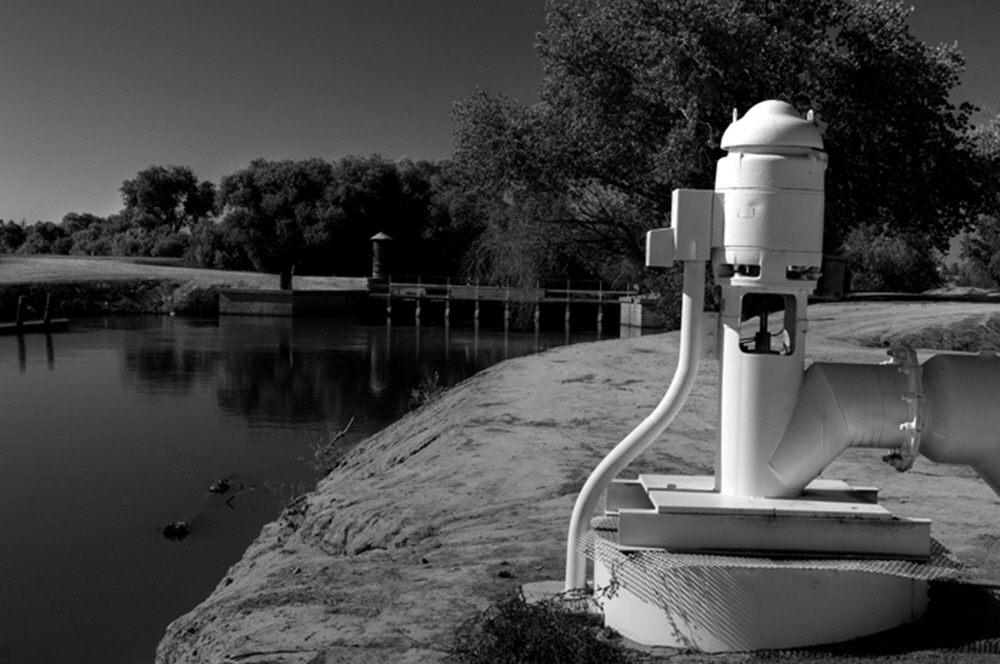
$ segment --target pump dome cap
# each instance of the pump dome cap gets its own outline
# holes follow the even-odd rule
[[[756,104],[741,118],[733,122],[724,133],[721,140],[721,147],[727,151],[736,148],[771,147],[823,149],[823,140],[818,127],[809,120],[805,119],[788,103],[777,100],[768,100]]]

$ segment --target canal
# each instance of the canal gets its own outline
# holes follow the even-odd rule
[[[266,523],[278,515],[284,502],[312,488],[320,473],[311,465],[314,449],[349,426],[337,443],[347,448],[407,413],[420,383],[452,386],[491,364],[569,343],[595,340],[595,332],[522,334],[468,327],[369,326],[352,320],[233,317],[210,319],[140,316],[74,320],[69,333],[0,338],[0,533],[0,663],[32,664],[65,661],[99,661],[111,664],[149,663],[167,624],[205,599]],[[190,534],[181,541],[164,538],[163,527],[177,520],[190,525]],[[208,491],[220,479],[230,488],[223,494]]]

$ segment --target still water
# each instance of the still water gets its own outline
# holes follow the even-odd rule
[[[354,421],[341,443],[353,444],[408,412],[412,389],[437,372],[441,385],[451,385],[496,362],[572,342],[595,340],[595,333],[506,335],[501,331],[364,325],[341,319],[110,317],[75,321],[69,333],[0,339],[0,664],[26,664],[79,661],[125,664],[149,663],[167,624],[206,597],[266,523],[279,515],[282,501],[312,487],[319,474],[307,463],[314,447]],[[179,519],[192,524],[192,533],[181,542],[165,539],[162,527]],[[219,478],[230,478],[232,489],[223,496],[207,490]]]

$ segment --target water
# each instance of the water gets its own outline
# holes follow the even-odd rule
[[[70,333],[0,339],[0,664],[100,661],[110,664],[150,663],[167,624],[205,599],[266,523],[279,515],[282,501],[312,487],[319,474],[306,463],[315,445],[354,421],[341,443],[352,444],[407,413],[411,394],[423,377],[438,374],[442,385],[451,385],[498,361],[574,341],[595,339],[595,333],[520,335],[462,329],[369,326],[338,319],[223,318],[215,321],[161,317],[112,317],[74,321]],[[193,533],[182,541],[167,541],[161,528],[179,519],[191,523]],[[214,480],[230,476],[233,488],[223,496],[206,491]]]

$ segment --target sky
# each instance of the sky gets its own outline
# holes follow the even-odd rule
[[[272,159],[381,154],[385,158],[440,159],[450,154],[454,127],[450,115],[453,103],[466,98],[477,86],[530,104],[536,101],[543,73],[533,45],[544,26],[544,0],[4,0],[0,8],[0,220],[59,221],[68,211],[107,215],[122,209],[119,187],[149,165],[189,165],[199,178],[216,182],[258,157]],[[1000,0],[912,0],[911,26],[918,37],[931,44],[957,41],[967,60],[967,71],[955,97],[1000,110],[1000,78],[994,69],[1000,61]]]

